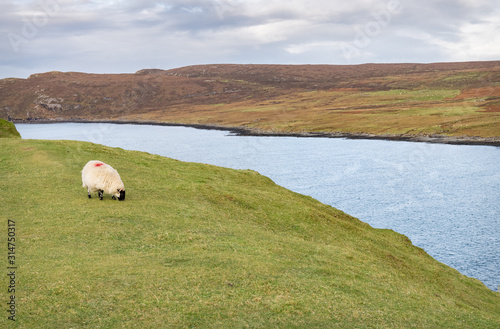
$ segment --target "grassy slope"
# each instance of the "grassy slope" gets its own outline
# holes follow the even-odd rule
[[[311,198],[291,192],[253,171],[226,169],[208,165],[181,162],[153,155],[80,142],[3,139],[0,143],[0,200],[3,225],[0,244],[6,246],[6,218],[16,220],[18,276],[18,328],[127,328],[139,325],[145,328],[239,328],[350,327],[391,328],[497,328],[500,324],[500,297],[476,280],[464,276],[435,260],[403,236],[392,231],[375,229],[344,213]],[[120,173],[127,189],[127,201],[88,199],[81,185],[80,170],[89,159],[99,159],[113,165]],[[0,327],[5,327],[6,317],[4,313],[0,318]],[[2,289],[1,300],[7,301],[6,289]]]
[[[21,137],[14,124],[5,120],[1,119],[0,120],[0,138],[19,138]]]
[[[434,135],[500,137],[500,113],[497,96],[500,92],[500,86],[475,89],[463,89],[458,85],[427,85],[403,89],[398,88],[378,91],[332,89],[315,91],[291,90],[286,94],[275,96],[266,100],[250,98],[244,101],[211,105],[187,105],[175,110],[167,109],[138,114],[129,114],[122,118],[130,120],[151,120],[183,123],[214,124],[229,126],[241,126],[263,131],[282,132],[334,132],[383,134]]]
[[[224,102],[209,106],[189,104],[177,110],[166,108],[160,111],[141,114],[140,119],[194,123],[216,123],[222,125],[249,127],[258,130],[278,132],[334,132],[383,134],[434,135],[500,137],[500,74],[498,65],[487,69],[464,63],[451,64],[443,70],[442,64],[426,65],[413,69],[408,66],[402,70],[396,65],[381,66],[369,65],[336,67],[335,71],[329,71],[331,67],[322,67],[326,73],[315,71],[315,66],[308,67],[294,66],[291,71],[276,72],[280,67],[269,67],[270,73],[289,81],[273,84],[264,97],[252,95],[238,102]],[[179,73],[196,75],[195,67],[178,68]],[[304,85],[300,88],[290,82],[295,77]],[[313,77],[317,80],[318,86],[307,80]],[[286,93],[281,92],[284,84],[288,86]],[[243,78],[253,79],[253,75],[249,74]],[[211,68],[202,65],[203,70]]]
[[[280,132],[335,132],[385,134],[432,135],[500,137],[500,115],[498,104],[497,96],[500,91],[500,87],[475,91],[468,90],[465,95],[460,88],[437,86],[431,87],[424,87],[383,91],[347,90],[290,91],[285,95],[276,96],[267,100],[250,99],[238,102],[209,105],[186,105],[179,109],[167,109],[138,114],[128,114],[121,118],[128,120],[148,120],[183,123],[210,124],[217,124],[225,126],[240,126],[263,131]]]

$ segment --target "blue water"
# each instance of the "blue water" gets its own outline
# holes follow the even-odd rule
[[[239,169],[253,169],[269,177],[278,184],[297,192],[308,195],[344,211],[377,228],[389,228],[408,236],[414,244],[426,250],[431,256],[468,276],[477,278],[494,291],[500,283],[500,148],[487,146],[466,146],[373,140],[279,137],[249,137],[231,136],[228,131],[202,130],[192,128],[136,125],[62,123],[58,124],[16,124],[17,129],[25,139],[66,139],[87,141],[132,150],[139,150],[185,161],[198,162]]]

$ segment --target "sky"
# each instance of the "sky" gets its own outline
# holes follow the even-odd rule
[[[72,71],[94,73],[132,73],[145,68],[169,69],[188,65],[225,63],[248,64],[342,64],[381,63],[419,63],[500,60],[500,0],[228,0],[58,0],[12,1],[0,0],[0,78],[14,77],[25,78],[31,74],[52,71]]]

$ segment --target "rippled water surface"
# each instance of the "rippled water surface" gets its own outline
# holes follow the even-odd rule
[[[253,169],[273,179],[276,183],[299,193],[306,194],[355,216],[375,227],[392,229],[409,237],[415,245],[421,247],[438,260],[457,269],[464,274],[479,279],[495,291],[500,283],[500,148],[485,146],[463,146],[391,141],[280,137],[249,137],[231,136],[228,131],[202,130],[192,128],[137,125],[90,124],[63,123],[59,124],[16,124],[18,129],[24,139],[66,139],[87,141],[132,150],[138,150],[186,161],[200,162],[239,169]]]

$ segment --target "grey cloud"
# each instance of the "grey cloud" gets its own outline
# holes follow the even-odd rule
[[[388,62],[426,62],[451,60],[457,49],[463,52],[462,58],[467,59],[466,47],[481,46],[481,42],[470,37],[470,29],[479,36],[478,40],[486,40],[492,28],[498,31],[499,11],[489,0],[423,0],[418,2],[407,0],[354,0],[350,1],[304,0],[290,0],[286,2],[275,0],[184,0],[158,1],[154,0],[90,1],[41,0],[26,2],[11,1],[0,6],[0,59],[1,77],[25,74],[27,67],[38,72],[43,68],[86,71],[127,72],[153,65],[162,68],[193,64],[223,62],[246,63],[322,63],[341,64],[371,61]],[[30,30],[25,25],[38,14],[47,16],[48,20],[38,28],[37,33],[22,33]],[[8,36],[13,34],[25,39],[14,52]],[[347,58],[341,45],[351,47],[355,56]],[[487,59],[500,54],[493,46],[489,46]],[[474,55],[475,61],[481,52],[479,48]],[[49,16],[43,7],[51,8]],[[390,11],[397,7],[397,13]]]

